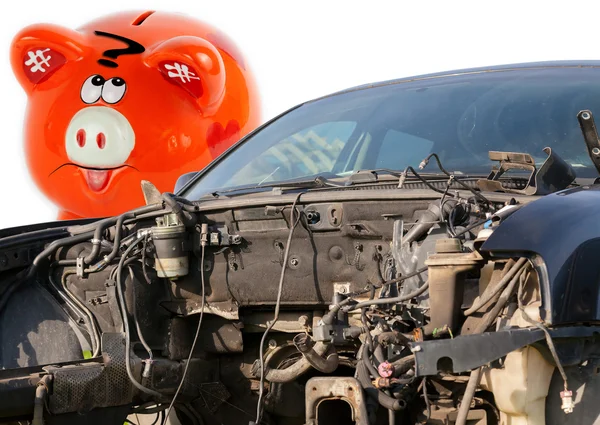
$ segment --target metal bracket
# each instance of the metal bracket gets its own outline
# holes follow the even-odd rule
[[[322,400],[341,400],[346,402],[351,406],[353,419],[356,425],[368,425],[368,416],[366,407],[365,396],[361,386],[357,379],[350,377],[315,377],[308,380],[306,384],[305,398],[306,420],[306,425],[320,425],[324,423],[318,420],[317,414],[318,406]]]
[[[600,142],[597,130],[595,124],[592,112],[589,110],[582,110],[576,115],[588,150],[588,154],[598,172],[600,172]]]
[[[84,274],[84,258],[82,257],[78,257],[76,260],[76,273],[78,277],[85,277]]]
[[[515,350],[545,339],[544,332],[538,328],[525,328],[469,335],[462,335],[452,339],[423,341],[411,344],[411,349],[415,356],[416,372],[417,376],[426,376],[437,375],[439,371],[458,373],[469,371],[497,360]],[[587,327],[579,326],[548,329],[552,338],[586,338],[594,336],[599,331],[598,327]]]
[[[532,156],[526,153],[493,151],[488,152],[490,160],[500,162],[499,166],[493,168],[487,179],[482,179],[477,181],[478,187],[483,191],[496,191],[528,195],[544,195],[565,189],[575,180],[576,176],[574,169],[554,152],[548,147],[542,149],[548,156],[539,169],[536,169],[535,162]],[[530,171],[530,176],[524,189],[509,188],[503,185],[499,179],[502,175],[511,170],[515,170]]]

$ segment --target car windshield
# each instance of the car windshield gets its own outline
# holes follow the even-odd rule
[[[181,195],[193,200],[211,192],[264,185],[271,186],[279,182],[308,179],[316,176],[343,177],[357,170],[382,169],[402,170],[409,165],[415,167],[431,152],[437,153],[446,169],[465,174],[487,175],[493,166],[488,155],[490,150],[529,153],[539,165],[546,159],[543,147],[549,147],[574,167],[577,177],[596,177],[597,173],[588,155],[576,116],[579,111],[587,109],[600,116],[600,68],[586,67],[550,67],[477,72],[386,83],[372,87],[364,87],[308,102],[290,111],[263,128],[220,158]],[[434,163],[426,171],[436,171]]]

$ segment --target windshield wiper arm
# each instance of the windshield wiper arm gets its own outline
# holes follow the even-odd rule
[[[319,176],[309,179],[288,181],[276,182],[265,184],[242,186],[223,190],[219,190],[212,192],[212,195],[216,197],[223,194],[242,191],[249,191],[266,188],[292,188],[305,189],[329,187],[342,187],[345,185],[343,184],[336,183],[322,176]]]

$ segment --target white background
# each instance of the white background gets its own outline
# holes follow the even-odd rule
[[[108,0],[86,1],[46,0],[11,0],[3,3],[0,13],[0,197],[0,228],[56,219],[56,208],[40,194],[30,179],[23,157],[22,128],[27,98],[14,78],[9,64],[9,49],[12,38],[21,28],[34,23],[46,22],[76,28],[99,16],[121,10],[158,10],[182,12],[216,26],[230,36],[244,53],[257,78],[262,99],[265,120],[300,102],[354,85],[412,75],[467,67],[547,60],[582,59],[599,59],[600,6],[591,2],[511,1],[397,1],[393,2],[363,1],[258,1]]]

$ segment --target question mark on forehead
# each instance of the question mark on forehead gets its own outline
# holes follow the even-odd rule
[[[142,53],[146,50],[142,45],[135,41],[118,35],[113,34],[100,31],[94,31],[95,35],[101,36],[114,39],[123,42],[127,44],[127,48],[117,49],[113,49],[103,52],[103,56],[113,59],[117,59],[119,56],[124,55],[138,54]],[[97,61],[100,65],[112,68],[118,67],[117,63],[111,60],[102,58]]]

